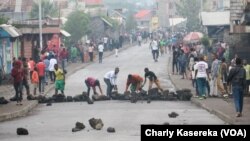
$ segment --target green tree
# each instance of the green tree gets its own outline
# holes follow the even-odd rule
[[[59,11],[55,4],[49,0],[43,0],[41,1],[42,13],[42,17],[50,16],[53,17],[57,17],[59,15]],[[38,20],[39,16],[39,5],[38,1],[37,3],[35,2],[32,7],[32,9],[30,13],[30,17],[33,18],[37,18]]]
[[[77,10],[73,12],[68,16],[68,20],[65,24],[65,25],[64,29],[70,33],[71,34],[70,41],[74,43],[78,41],[85,35],[90,32],[89,26],[90,20],[89,16],[83,12],[81,11]]]
[[[194,31],[200,31],[202,30],[199,18],[199,14],[201,9],[201,1],[199,0],[180,0],[180,3],[176,4],[178,14],[184,17],[185,18],[187,18],[187,22],[186,27],[189,32]]]
[[[7,24],[7,23],[9,19],[3,15],[0,15],[0,24]]]
[[[136,29],[137,24],[135,20],[132,12],[131,12],[128,17],[126,23],[126,30],[129,31],[133,31],[131,30]]]

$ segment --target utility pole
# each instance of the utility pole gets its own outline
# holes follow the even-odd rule
[[[40,44],[39,45],[40,51],[42,51],[43,47],[42,31],[42,14],[41,10],[42,12],[41,8],[42,10],[41,1],[43,0],[39,0],[39,33],[40,41],[39,39]]]

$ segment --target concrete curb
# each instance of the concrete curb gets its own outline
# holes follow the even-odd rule
[[[27,105],[23,108],[22,108],[19,110],[12,113],[1,114],[0,117],[0,122],[10,120],[18,117],[22,117],[26,115],[34,108],[38,105],[38,101],[34,100],[35,101],[29,101],[28,104],[29,105]]]
[[[192,98],[191,101],[191,103],[195,104],[197,106],[202,108],[206,110],[212,114],[216,115],[218,117],[222,120],[229,124],[234,124],[234,120],[232,120],[232,118],[220,111],[215,109],[212,109],[208,107],[204,104],[203,104],[196,99],[194,98]]]

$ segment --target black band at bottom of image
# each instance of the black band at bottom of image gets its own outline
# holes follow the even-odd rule
[[[205,139],[213,139],[223,141],[221,140],[237,139],[242,141],[249,140],[249,130],[248,130],[250,126],[246,125],[141,125],[141,141],[143,141],[157,139],[157,141],[175,140],[188,139],[196,140]]]

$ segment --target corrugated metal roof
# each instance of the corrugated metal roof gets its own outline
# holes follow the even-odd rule
[[[143,18],[148,15],[149,15],[151,11],[149,10],[142,10],[138,12],[133,16],[136,18],[140,18],[138,19]]]
[[[112,23],[109,22],[109,21],[102,17],[101,19],[107,24],[111,27],[113,27]]]
[[[14,26],[5,24],[4,24],[0,25],[0,27],[2,27],[7,33],[8,31],[8,35],[9,33],[11,37],[17,37],[21,35]]]
[[[72,35],[66,31],[61,29],[60,31],[62,35],[64,35],[66,37],[70,37]]]
[[[50,34],[61,33],[60,30],[60,28],[58,27],[43,27],[42,29],[42,33],[45,34]],[[39,34],[39,28],[32,28],[24,27],[26,28],[22,28],[18,29],[23,33],[21,34]]]
[[[225,11],[221,12],[203,12],[201,13],[202,23],[205,26],[221,26],[230,25],[230,11]]]
[[[188,19],[182,18],[169,18],[169,20],[170,26],[174,26],[186,21]]]

